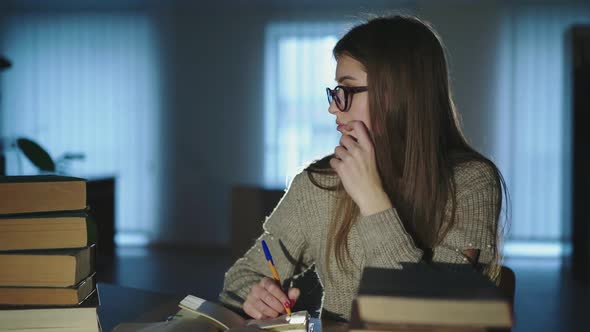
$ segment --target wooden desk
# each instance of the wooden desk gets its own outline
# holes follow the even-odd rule
[[[111,332],[116,325],[125,322],[151,322],[162,321],[178,310],[177,305],[185,296],[177,296],[153,292],[132,288],[103,283],[98,283],[97,287],[99,292],[100,304],[98,311],[99,318],[103,332]]]

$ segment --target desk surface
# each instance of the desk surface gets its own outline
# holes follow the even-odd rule
[[[114,327],[119,324],[125,322],[152,322],[165,320],[171,314],[175,313],[178,309],[177,305],[182,300],[184,296],[176,296],[153,292],[132,288],[103,283],[98,283],[97,287],[99,292],[100,304],[98,311],[99,318],[103,332],[111,332]]]

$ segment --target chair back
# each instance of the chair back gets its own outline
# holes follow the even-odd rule
[[[515,274],[513,270],[506,266],[501,266],[501,270],[500,281],[498,286],[505,295],[509,297],[512,310],[514,316],[515,287],[516,281]],[[509,328],[507,329],[493,328],[486,331],[493,332],[510,332],[513,330]]]
[[[515,290],[516,279],[515,274],[513,270],[506,266],[501,266],[501,273],[499,287],[505,294],[505,295],[509,297],[511,302],[511,305],[514,306]]]
[[[257,238],[262,234],[263,230],[262,226],[265,219],[273,210],[276,206],[285,192],[284,190],[265,189],[260,187],[240,185],[232,188],[231,197],[231,256],[234,261],[243,256],[248,249],[252,246]]]

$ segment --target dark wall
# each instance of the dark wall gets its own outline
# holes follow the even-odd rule
[[[195,8],[182,6],[158,13],[161,36],[161,54],[164,100],[162,110],[164,175],[162,187],[165,201],[158,241],[200,246],[218,245],[228,241],[229,191],[233,183],[258,183],[262,176],[263,158],[261,147],[263,141],[262,76],[264,27],[256,12],[239,12]]]
[[[466,131],[472,142],[486,154],[493,153],[494,126],[489,121],[495,107],[491,85],[494,79],[500,9],[496,5],[455,1],[459,7],[447,7],[432,1],[372,1],[370,6],[356,1],[297,2],[265,1],[248,2],[222,0],[204,5],[199,1],[130,1],[117,10],[117,1],[91,9],[65,1],[59,11],[70,10],[74,15],[77,11],[134,10],[145,12],[153,18],[158,37],[161,102],[161,136],[159,140],[163,173],[159,188],[162,198],[159,227],[152,233],[154,242],[191,247],[225,247],[230,245],[230,189],[237,184],[261,184],[263,175],[263,122],[264,30],[267,23],[279,20],[291,21],[364,18],[371,13],[378,14],[398,12],[416,13],[433,22],[445,41],[450,55],[451,72],[458,108],[463,114]],[[18,11],[39,11],[37,7],[30,5],[10,9]],[[469,29],[479,20],[486,29]],[[7,15],[11,12],[3,9],[0,17]],[[465,44],[466,39],[476,44]]]
[[[263,173],[264,111],[263,106],[264,32],[266,23],[277,20],[293,20],[344,19],[359,15],[359,12],[384,12],[382,8],[352,6],[338,10],[329,7],[292,8],[292,4],[284,8],[270,6],[256,7],[243,5],[205,8],[187,3],[155,11],[161,35],[161,56],[164,98],[162,124],[165,129],[162,139],[165,164],[163,189],[165,202],[157,241],[162,242],[201,247],[229,245],[230,191],[234,184],[262,184]]]

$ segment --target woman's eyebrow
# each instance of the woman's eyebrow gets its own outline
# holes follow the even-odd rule
[[[347,75],[340,77],[337,81],[338,83],[342,83],[341,82],[348,79],[349,80],[355,80],[357,79],[349,75]]]

